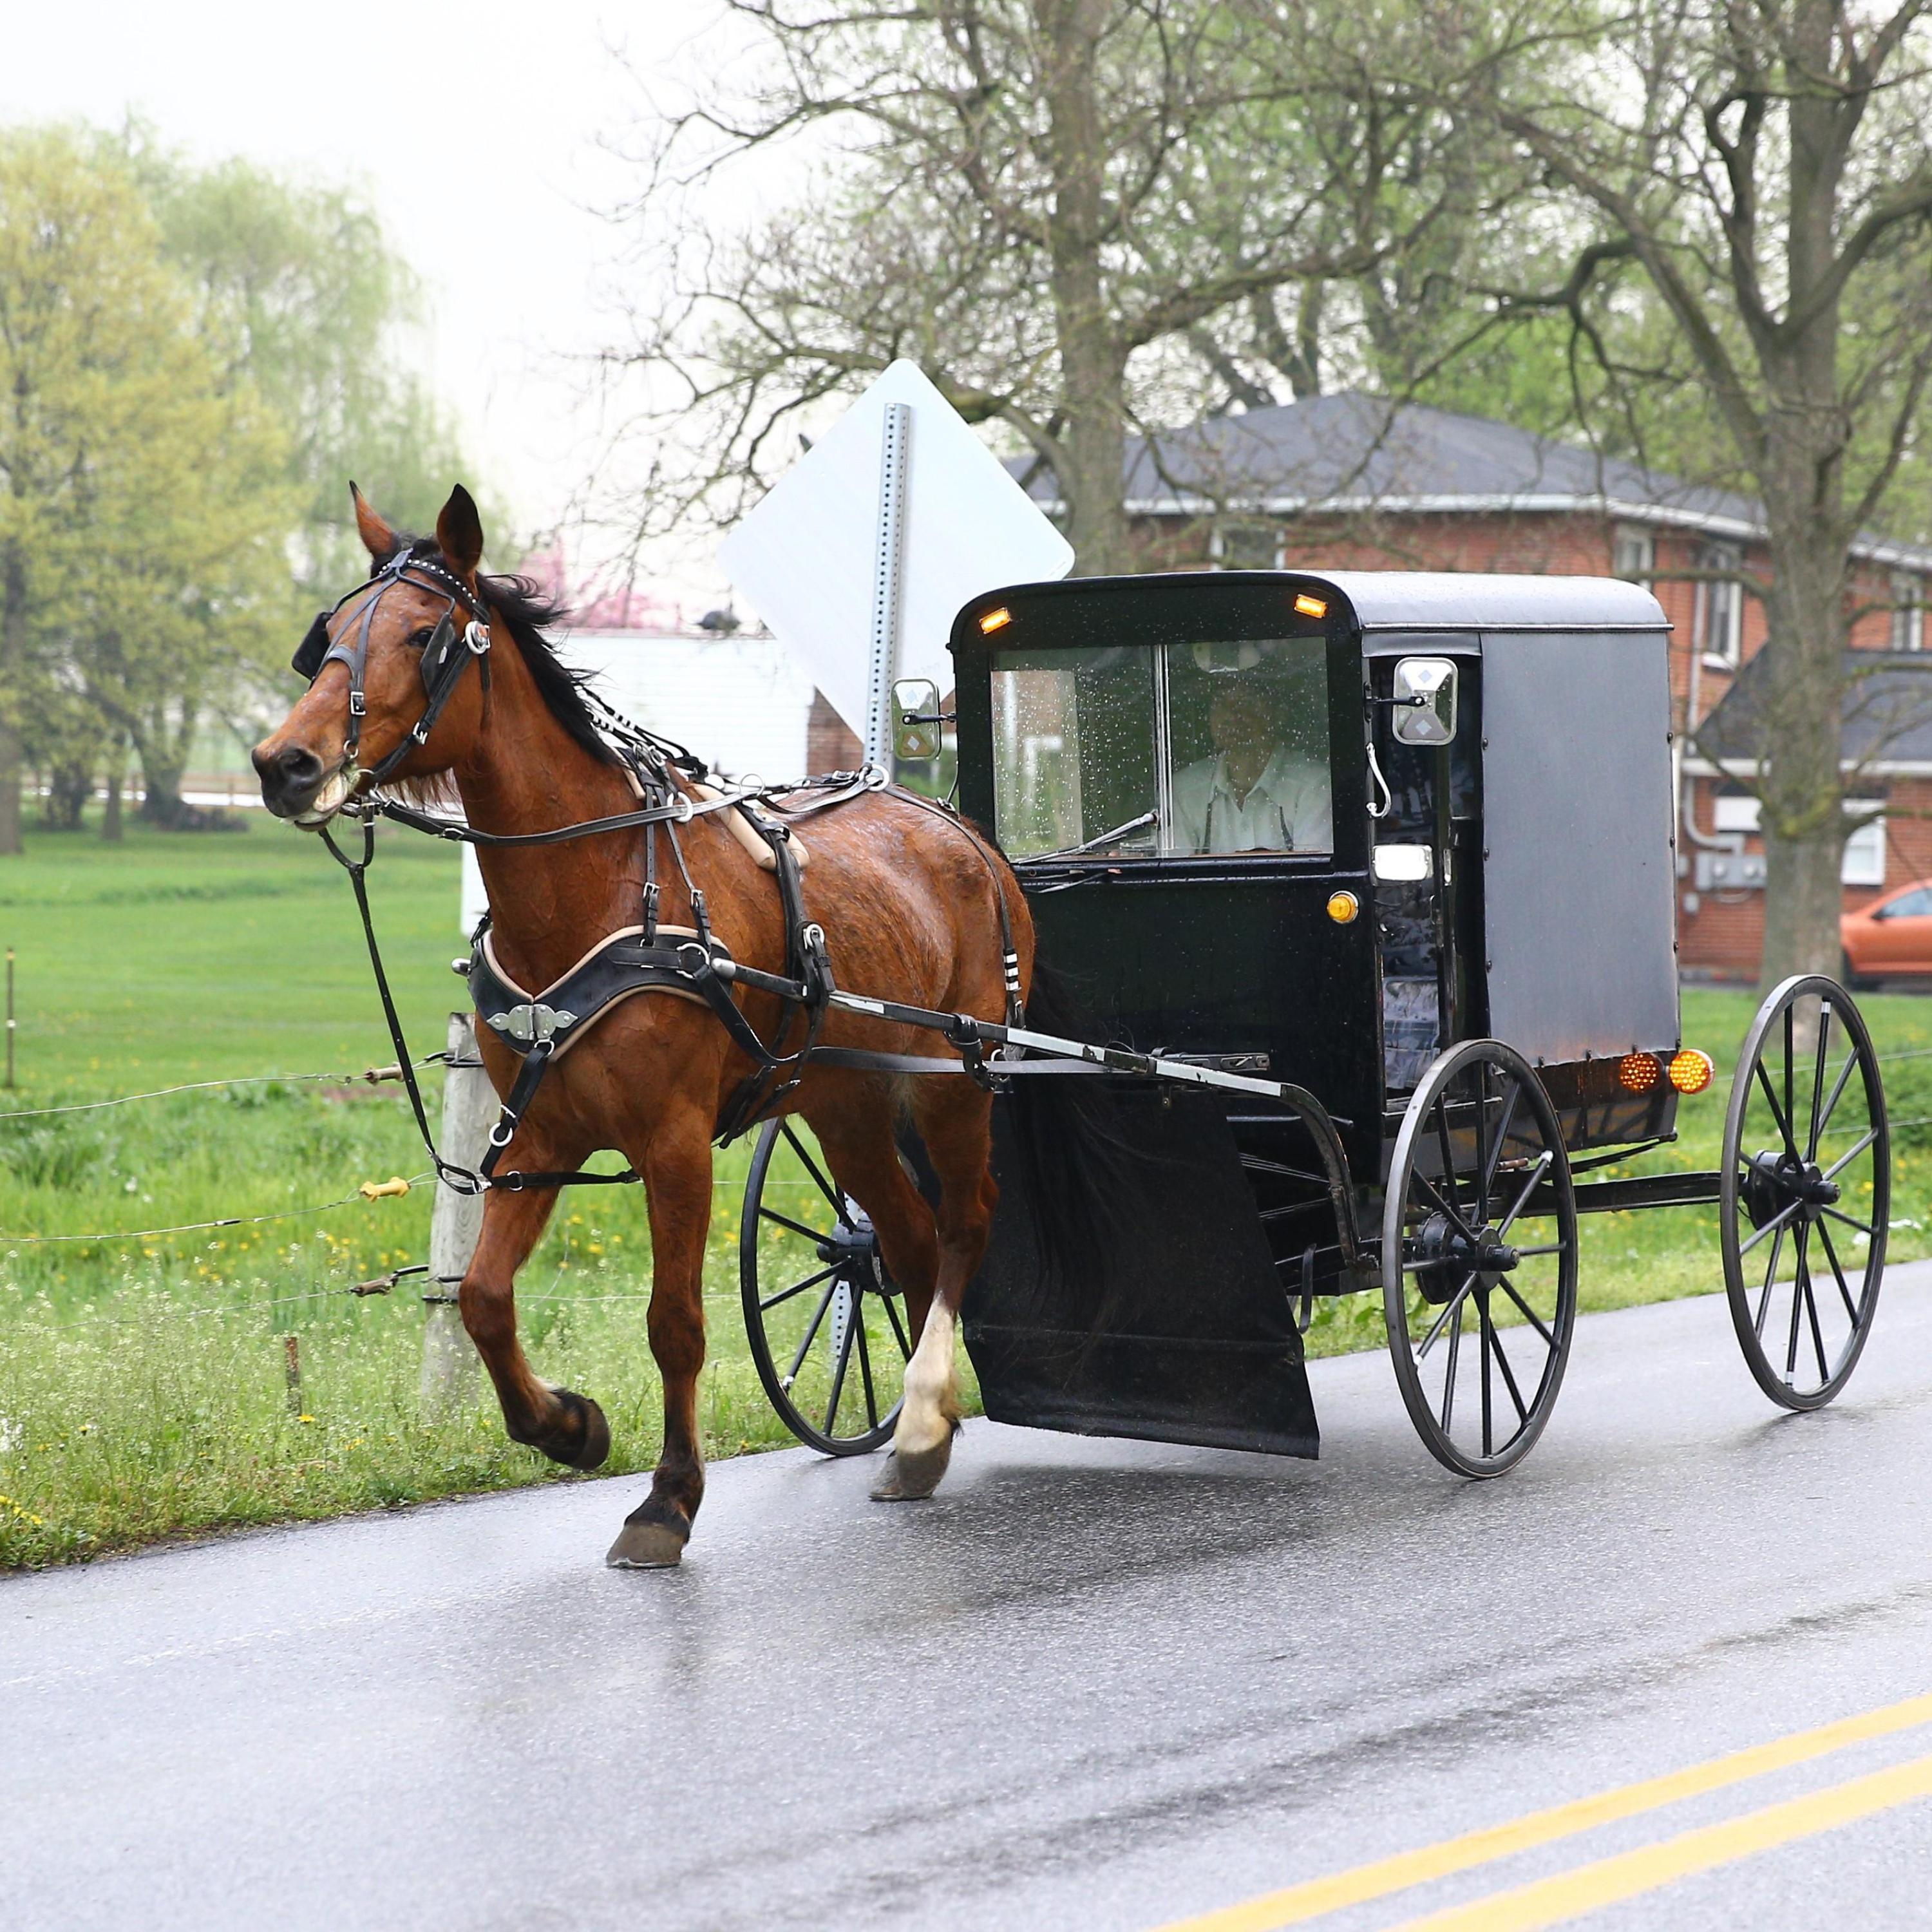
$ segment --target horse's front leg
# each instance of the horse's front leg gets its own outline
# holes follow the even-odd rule
[[[703,1276],[713,1180],[710,1114],[694,1106],[665,1109],[645,1148],[632,1156],[645,1180],[652,1243],[653,1276],[648,1319],[649,1341],[662,1380],[664,1420],[664,1447],[648,1497],[628,1517],[606,1558],[610,1568],[664,1568],[678,1564],[704,1494],[704,1472],[697,1417],[697,1383],[705,1358]]]
[[[608,1456],[611,1438],[603,1412],[594,1400],[542,1381],[532,1370],[518,1338],[514,1294],[514,1276],[536,1246],[554,1208],[557,1190],[520,1191],[493,1190],[487,1196],[478,1245],[460,1287],[459,1304],[464,1324],[496,1389],[508,1435],[514,1441],[535,1447],[553,1460],[578,1469],[596,1469]],[[518,1146],[514,1142],[506,1152],[506,1171],[515,1166]]]

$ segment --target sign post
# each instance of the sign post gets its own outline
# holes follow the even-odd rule
[[[890,773],[892,769],[892,725],[891,690],[898,667],[902,604],[902,533],[908,470],[911,412],[909,404],[890,404],[884,414],[879,495],[878,545],[874,567],[864,754],[866,764]]]
[[[949,646],[952,619],[970,598],[1006,585],[1061,578],[1072,568],[1072,548],[1007,469],[914,362],[902,360],[889,367],[772,488],[726,538],[719,558],[733,584],[863,743],[868,760],[890,767],[892,685],[896,678],[929,680],[944,694],[954,685]]]

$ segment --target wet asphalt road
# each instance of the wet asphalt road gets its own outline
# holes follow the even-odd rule
[[[1327,1458],[1318,1466],[970,1426],[940,1500],[895,1510],[866,1500],[874,1467],[790,1453],[722,1466],[682,1572],[610,1574],[599,1559],[640,1483],[587,1481],[391,1516],[269,1533],[0,1585],[0,1922],[13,1928],[1145,1928],[1932,1689],[1932,1266],[1894,1270],[1872,1344],[1845,1397],[1820,1416],[1780,1418],[1750,1383],[1717,1298],[1584,1319],[1553,1424],[1517,1473],[1474,1486],[1439,1472],[1412,1438],[1381,1356],[1316,1366]],[[1609,1908],[1592,1927],[1898,1926],[1932,1923],[1932,1802],[1918,1802]],[[1468,1898],[1932,1750],[1923,1730],[1320,1920],[1351,1932]]]

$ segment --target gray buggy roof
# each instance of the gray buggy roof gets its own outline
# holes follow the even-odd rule
[[[1364,632],[1557,632],[1573,634],[1620,631],[1664,632],[1670,628],[1658,602],[1649,590],[1621,579],[1550,575],[1379,572],[1298,572],[1330,584],[1348,600]]]

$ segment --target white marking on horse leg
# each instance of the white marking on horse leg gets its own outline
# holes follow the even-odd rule
[[[912,1454],[931,1450],[950,1436],[958,1412],[955,1384],[956,1315],[940,1297],[934,1296],[917,1345],[907,1367],[904,1382],[904,1400],[894,1435],[895,1446],[902,1453]]]

